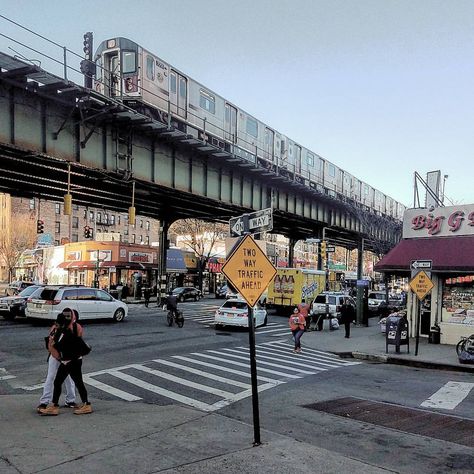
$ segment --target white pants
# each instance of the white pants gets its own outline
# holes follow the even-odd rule
[[[40,404],[49,404],[52,400],[54,380],[60,363],[58,360],[51,356],[50,356],[48,360],[48,370],[46,380],[44,386],[43,393],[40,399]],[[68,376],[65,381],[66,391],[66,403],[75,403],[75,385],[70,376]]]

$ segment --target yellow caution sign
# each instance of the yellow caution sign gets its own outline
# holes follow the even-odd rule
[[[424,299],[434,286],[433,282],[431,280],[428,276],[424,271],[420,271],[420,272],[416,274],[414,278],[410,281],[409,285],[412,290],[416,295],[420,301]]]
[[[276,273],[275,268],[254,240],[251,235],[247,235],[243,239],[233,251],[222,268],[222,272],[250,306],[254,306],[264,292]]]

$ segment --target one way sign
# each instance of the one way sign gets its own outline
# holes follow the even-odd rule
[[[273,230],[273,221],[272,208],[269,208],[261,210],[248,214],[244,214],[238,217],[230,219],[229,223],[231,236],[238,237],[247,232],[253,233],[253,234]]]
[[[427,273],[429,278],[431,276],[431,272],[430,271],[432,268],[432,260],[414,260],[412,261],[411,262],[411,277],[414,278],[419,272],[423,270]]]

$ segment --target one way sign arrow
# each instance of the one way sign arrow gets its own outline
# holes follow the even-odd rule
[[[416,260],[411,262],[411,267],[414,269],[428,269],[428,270],[432,268],[432,260]]]

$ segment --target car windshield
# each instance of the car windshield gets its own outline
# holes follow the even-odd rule
[[[177,287],[179,288],[175,288],[172,292],[173,294],[178,293],[180,293],[184,291],[184,287]]]
[[[243,301],[227,301],[227,302],[223,304],[221,308],[230,309],[231,309],[247,310],[247,303]]]
[[[34,293],[40,287],[36,286],[29,286],[20,292],[19,295],[23,297],[27,297]]]

